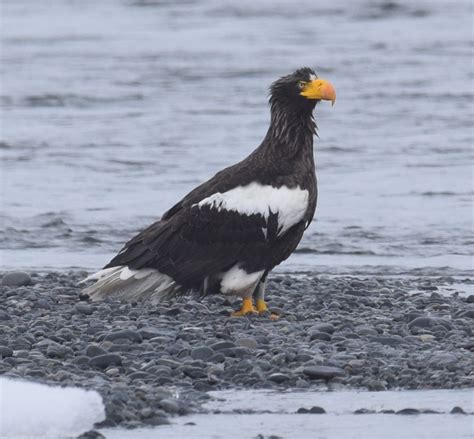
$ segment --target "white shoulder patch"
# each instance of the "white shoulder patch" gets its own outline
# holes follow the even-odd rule
[[[268,220],[270,213],[278,213],[278,235],[282,234],[295,224],[302,220],[308,208],[309,196],[308,190],[304,190],[299,187],[291,188],[284,186],[278,188],[268,185],[262,185],[256,182],[253,182],[245,186],[239,186],[226,192],[213,194],[196,204],[200,207],[206,206],[219,210],[233,211],[247,215],[258,214]]]

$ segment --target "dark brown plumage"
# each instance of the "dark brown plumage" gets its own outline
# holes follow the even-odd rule
[[[98,281],[85,291],[95,298],[113,294],[126,298],[155,298],[165,294],[171,295],[193,290],[206,294],[211,293],[237,294],[247,299],[253,295],[263,301],[264,284],[268,272],[292,254],[313,217],[316,208],[317,190],[313,152],[313,138],[316,132],[316,127],[312,114],[314,107],[320,99],[335,100],[335,94],[331,84],[318,79],[311,69],[303,68],[274,82],[270,90],[271,123],[266,136],[258,148],[242,161],[221,171],[209,180],[196,188],[165,213],[161,219],[144,230],[125,244],[122,250],[96,275],[90,277]]]

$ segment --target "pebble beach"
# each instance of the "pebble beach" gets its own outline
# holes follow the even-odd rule
[[[203,412],[202,404],[209,400],[209,391],[232,389],[268,389],[298,391],[318,391],[353,389],[376,391],[395,389],[454,389],[473,387],[474,339],[474,296],[465,292],[472,288],[473,280],[448,277],[418,277],[408,278],[299,275],[275,275],[268,280],[270,311],[280,317],[275,321],[268,316],[229,317],[240,303],[221,296],[187,296],[154,306],[144,303],[123,303],[112,299],[101,302],[89,302],[77,284],[87,272],[76,272],[16,273],[3,274],[0,293],[0,374],[5,377],[31,380],[44,383],[77,386],[98,391],[104,400],[106,419],[98,427],[122,426],[126,428],[167,424],[173,416]],[[310,412],[312,407],[301,407],[301,413]]]

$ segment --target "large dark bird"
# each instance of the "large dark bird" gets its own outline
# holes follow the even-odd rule
[[[157,301],[160,297],[177,295],[193,290],[205,294],[218,293],[242,296],[244,305],[234,315],[242,315],[266,311],[267,307],[264,298],[266,277],[272,269],[290,256],[299,243],[315,212],[317,197],[317,187],[313,154],[313,137],[317,133],[312,113],[319,100],[335,101],[335,90],[329,82],[321,79],[309,68],[302,68],[275,81],[270,88],[271,122],[267,134],[258,148],[242,161],[219,172],[209,180],[197,187],[163,215],[162,219],[153,224],[126,243],[122,250],[101,270],[85,279],[97,281],[83,291],[93,299],[100,299],[110,295],[129,300],[143,299]]]

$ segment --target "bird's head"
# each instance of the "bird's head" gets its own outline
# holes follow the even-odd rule
[[[311,112],[319,101],[324,100],[332,101],[333,106],[336,99],[336,95],[334,87],[328,81],[318,78],[316,74],[312,69],[306,67],[300,69],[289,75],[283,77],[274,82],[271,86],[270,91],[270,102],[272,106],[277,105],[284,105],[298,111]]]

